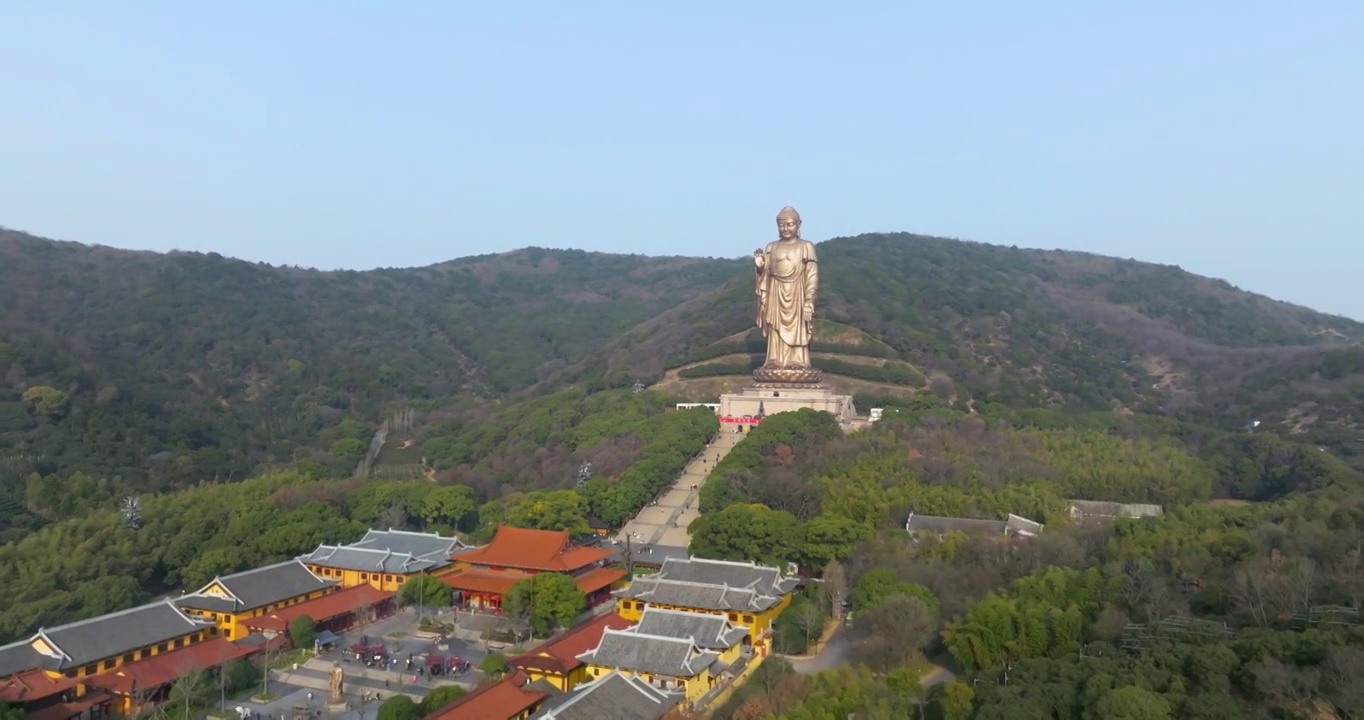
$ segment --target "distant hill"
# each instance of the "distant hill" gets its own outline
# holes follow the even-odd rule
[[[322,451],[343,436],[360,438],[395,410],[414,405],[432,409],[455,398],[501,398],[577,383],[592,389],[625,386],[641,379],[682,396],[705,398],[739,384],[761,349],[751,329],[754,307],[748,261],[666,258],[536,249],[468,258],[423,268],[333,273],[253,264],[212,254],[135,252],[60,242],[0,229],[0,516],[22,510],[25,477],[86,472],[91,497],[240,478],[263,465],[330,456]],[[832,382],[879,403],[930,391],[966,409],[987,404],[1169,413],[1229,428],[1259,420],[1265,429],[1300,433],[1347,456],[1359,450],[1359,416],[1364,413],[1364,324],[1269,299],[1174,268],[1078,253],[1025,250],[905,234],[837,238],[821,244],[822,289],[815,357]],[[329,458],[341,472],[353,458]]]
[[[345,418],[374,429],[380,419],[413,399],[440,401],[453,397],[501,397],[524,389],[588,355],[637,324],[719,285],[733,273],[728,265],[706,261],[529,249],[501,255],[474,257],[417,269],[327,272],[254,264],[210,254],[133,252],[42,239],[18,232],[0,231],[0,518],[22,509],[24,477],[77,472],[124,481],[101,491],[168,489],[206,481],[239,479],[264,464],[316,456]],[[338,473],[355,465],[337,461]]]
[[[906,234],[872,234],[821,242],[821,322],[812,351],[832,384],[884,400],[927,390],[968,408],[982,403],[1168,413],[1231,429],[1259,421],[1262,428],[1310,432],[1322,441],[1362,451],[1357,425],[1364,413],[1364,324],[1242,291],[1228,284],[1170,267],[1075,252],[1028,250]],[[742,386],[747,368],[761,359],[763,344],[752,327],[755,300],[746,270],[727,284],[644,323],[587,363],[588,376],[611,372],[659,377],[662,387],[699,398],[727,386]]]

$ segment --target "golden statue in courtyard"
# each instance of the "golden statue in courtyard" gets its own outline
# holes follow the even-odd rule
[[[776,218],[780,238],[767,244],[765,248],[754,251],[755,277],[755,291],[758,297],[757,324],[767,341],[766,357],[763,366],[754,372],[754,379],[761,386],[779,387],[790,386],[810,386],[819,382],[822,374],[810,365],[809,345],[813,336],[813,317],[818,288],[818,267],[815,244],[799,236],[801,220],[796,210],[789,206],[782,209]]]
[[[333,705],[337,705],[344,702],[343,691],[343,670],[340,662],[334,662],[329,673],[329,703]]]

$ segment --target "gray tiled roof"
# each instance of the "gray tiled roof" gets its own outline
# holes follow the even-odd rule
[[[217,578],[196,592],[185,595],[175,601],[179,607],[219,612],[233,612],[262,607],[307,594],[333,586],[337,582],[319,577],[297,560],[290,560],[285,562]],[[215,583],[221,584],[236,599],[225,599],[202,594],[209,587]]]
[[[1005,535],[1007,527],[1006,521],[994,520],[918,515],[910,515],[906,523],[906,530],[910,532],[960,532],[971,535]]]
[[[0,678],[39,667],[44,665],[44,657],[30,647],[31,639],[21,641],[0,647]]]
[[[682,701],[683,695],[679,692],[661,690],[638,678],[614,671],[577,686],[573,692],[552,698],[533,716],[531,720],[659,720]]]
[[[622,670],[679,678],[692,677],[707,670],[717,658],[717,654],[699,650],[688,640],[648,635],[627,631],[615,631],[607,628],[596,648],[579,656],[583,662]]]
[[[730,587],[722,585],[669,580],[650,575],[635,578],[629,586],[613,593],[614,597],[634,599],[650,603],[708,610],[744,612],[759,612],[775,606],[781,601],[780,597],[762,594],[751,589]]]
[[[798,579],[783,577],[779,568],[746,562],[727,561],[698,558],[669,558],[663,564],[657,575],[662,578],[681,581],[728,585],[732,587],[750,587],[762,593],[781,596],[789,592],[799,583]]]
[[[1108,520],[1120,518],[1137,518],[1163,515],[1163,506],[1151,504],[1127,504],[1115,502],[1095,501],[1069,499],[1070,513],[1073,517],[1088,519],[1101,519]]]
[[[352,548],[387,551],[397,555],[408,555],[427,560],[445,560],[447,565],[450,553],[462,544],[457,539],[429,533],[422,533],[399,530],[374,530],[370,529],[361,540],[348,546]]]
[[[68,624],[40,630],[35,637],[0,649],[0,675],[41,666],[62,670],[73,668],[172,640],[212,626],[211,622],[199,620],[183,613],[170,602],[164,600],[153,603]],[[48,657],[27,647],[37,638],[41,638],[58,651],[61,657]],[[14,668],[15,663],[26,667]]]
[[[709,650],[726,650],[740,643],[748,632],[747,628],[732,625],[724,616],[647,607],[638,623],[628,630],[641,634],[692,640],[698,648]]]
[[[689,551],[686,547],[669,546],[665,545],[631,544],[628,548],[630,559],[636,566],[660,567],[663,563],[670,559],[685,559],[689,557]],[[607,560],[607,564],[625,562],[628,547],[624,544],[610,546],[615,554]]]
[[[1006,519],[1006,533],[1013,535],[1019,535],[1034,536],[1039,535],[1044,531],[1044,524],[1013,514],[1009,514]]]
[[[299,560],[306,563],[331,568],[350,570],[402,574],[422,572],[451,565],[449,554],[440,554],[425,558],[407,553],[397,553],[382,549],[350,546],[334,546],[322,545],[309,554],[300,556]]]

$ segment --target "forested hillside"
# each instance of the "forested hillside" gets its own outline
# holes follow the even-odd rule
[[[1072,252],[1027,250],[905,234],[832,239],[820,244],[822,333],[812,346],[817,362],[834,373],[874,383],[888,396],[903,388],[924,389],[967,409],[994,402],[1008,406],[1152,412],[1232,429],[1258,420],[1270,430],[1301,431],[1341,453],[1363,453],[1358,424],[1364,417],[1364,325],[1237,290],[1230,285],[1170,267]],[[744,373],[763,351],[752,326],[752,286],[744,277],[710,295],[666,313],[616,342],[588,375],[597,376],[610,367],[653,377],[675,374],[682,380]]]
[[[719,464],[703,491],[703,516],[692,525],[692,552],[703,556],[799,563],[822,575],[776,621],[777,650],[801,656],[848,597],[853,620],[843,632],[843,656],[861,666],[800,676],[778,659],[712,715],[716,720],[934,717],[955,720],[1009,718],[1132,719],[1352,718],[1364,713],[1364,619],[1364,475],[1314,446],[1262,433],[1222,431],[1152,416],[998,409],[972,415],[928,403],[890,413],[872,429],[844,436],[828,416],[806,411],[770,416]],[[948,528],[911,537],[903,528],[909,514],[998,520],[1013,512],[1047,524],[1039,536],[1008,538]],[[1161,502],[1163,517],[1086,522],[1069,516],[1067,498]],[[957,669],[961,679],[925,690],[918,682],[930,659]]]
[[[310,459],[338,475],[352,471],[382,420],[406,410],[413,426],[379,458],[388,472],[448,473],[486,461],[471,454],[470,420],[502,414],[498,404],[572,385],[592,390],[644,381],[671,395],[705,400],[742,378],[756,359],[750,270],[745,261],[647,257],[532,249],[411,269],[340,272],[268,267],[209,254],[128,252],[0,232],[0,534],[18,538],[42,523],[114,504],[125,494],[239,480],[264,468]],[[833,239],[820,245],[823,280],[814,358],[834,384],[858,393],[861,406],[898,404],[929,393],[962,411],[996,405],[1154,413],[1226,429],[1260,421],[1266,432],[1293,434],[1364,465],[1359,422],[1364,409],[1364,325],[1249,294],[1173,268],[1075,253],[1034,251],[902,234]]]
[[[308,553],[320,543],[353,542],[373,527],[461,533],[465,539],[486,541],[499,524],[587,533],[589,514],[596,511],[618,522],[667,487],[718,428],[718,421],[710,411],[663,412],[667,397],[617,390],[588,396],[567,390],[488,419],[441,425],[439,443],[467,448],[454,466],[462,483],[444,473],[438,483],[426,478],[339,479],[315,462],[303,461],[292,469],[229,484],[215,484],[142,497],[141,523],[130,524],[113,503],[88,507],[74,517],[57,520],[18,541],[0,545],[0,644],[46,626],[120,609],[171,589],[194,589],[217,576]],[[576,475],[581,458],[593,462],[592,472],[579,488]]]
[[[641,321],[717,285],[732,274],[728,266],[704,261],[535,250],[466,259],[420,269],[338,273],[282,268],[193,253],[152,254],[56,242],[0,230],[0,523],[19,535],[45,521],[97,506],[112,507],[124,492],[168,489],[240,479],[263,467],[307,457],[347,474],[358,459],[350,452],[330,453],[338,440],[368,441],[382,418],[416,400],[442,404],[501,397],[525,388],[586,355]],[[74,507],[54,508],[24,494],[34,476],[50,478],[62,487],[39,495],[65,497]]]

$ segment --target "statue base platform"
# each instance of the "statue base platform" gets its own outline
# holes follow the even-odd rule
[[[756,388],[790,389],[821,389],[822,372],[812,367],[788,368],[778,368],[760,367],[752,373]]]
[[[816,385],[790,383],[781,387],[763,386],[746,388],[740,393],[723,394],[720,399],[720,417],[757,417],[798,410],[804,408],[831,413],[841,421],[851,420],[857,415],[851,395],[837,394],[830,390]]]
[[[334,715],[343,713],[349,711],[349,705],[343,701],[338,703],[328,703],[327,706],[328,713]]]

